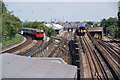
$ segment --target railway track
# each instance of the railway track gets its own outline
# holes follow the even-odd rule
[[[119,50],[120,52],[120,47],[119,47],[116,45],[114,45],[111,43],[106,42],[102,41],[102,44],[103,42],[106,46],[107,47],[111,49],[113,53],[114,50],[116,54],[116,55],[120,57],[120,53]]]
[[[93,50],[91,46],[90,46],[88,41],[85,37],[81,37],[83,38],[80,38],[82,42],[82,47],[84,44],[85,51],[84,51],[86,55],[86,59],[87,59],[89,65],[88,65],[90,69],[89,68],[90,73],[90,77],[93,79],[97,79],[95,78],[100,79],[101,79],[107,76],[106,75],[106,74],[101,62],[100,61],[99,56],[98,58],[98,54],[97,56],[95,50]]]
[[[108,67],[109,65],[109,68],[112,74],[114,79],[120,79],[119,75],[120,77],[120,75],[119,71],[120,73],[120,64],[119,63],[120,59],[116,52],[111,50],[112,49],[108,47],[110,46],[108,46],[104,43],[102,41],[98,41],[96,47],[101,53],[101,57],[102,55],[107,65]]]
[[[106,74],[107,72],[108,79],[112,79],[119,80],[120,79],[119,75],[120,77],[120,72],[119,74],[120,70],[120,61],[119,63],[120,59],[120,56],[119,51],[117,51],[115,50],[119,48],[117,47],[116,49],[116,46],[113,46],[108,43],[108,41],[106,44],[106,41],[96,40],[95,48],[96,48],[100,55],[100,56],[103,60],[107,68],[106,70],[105,68]],[[91,40],[92,40],[93,37],[90,36],[92,35],[88,35]],[[109,70],[109,74],[108,72]]]
[[[114,58],[114,61],[115,59],[117,63],[120,64],[120,61],[119,63],[120,59],[120,52],[119,51],[120,49],[115,46],[113,46],[109,44],[105,43],[102,41],[98,41],[98,43],[102,45],[105,49],[109,51],[110,55]],[[116,50],[117,49],[119,50]]]
[[[67,52],[66,51],[65,45],[68,45],[68,41],[67,38],[68,40],[67,36],[68,37],[66,32],[66,35],[64,37],[60,37],[58,41],[59,41],[51,52],[48,56],[49,57],[59,57],[61,55],[59,54],[64,54],[64,56]],[[69,34],[69,33],[68,32],[68,34]]]
[[[27,39],[25,42],[25,43],[22,44],[17,46],[18,47],[15,47],[11,49],[7,50],[1,53],[12,53],[23,48],[27,46],[31,43],[32,43],[33,40],[32,39],[30,36],[24,35]]]
[[[36,40],[37,42],[35,42],[33,43],[34,40],[32,40],[32,38],[30,36],[24,35],[27,39],[26,42],[16,47],[13,48],[12,49],[5,51],[3,53],[13,53],[13,54],[21,55],[21,56],[31,56],[31,57],[36,54],[40,51],[40,48],[43,45],[44,41],[41,40]],[[33,44],[31,44],[32,42]],[[31,45],[30,44],[31,44]],[[30,46],[29,45],[30,45]],[[29,46],[29,47],[28,46]]]
[[[56,46],[48,56],[49,57],[58,57],[59,54],[61,50],[60,48],[62,47],[60,47],[61,43],[59,43],[58,42],[57,47]],[[56,55],[56,56],[53,55],[57,54]]]
[[[56,46],[49,55],[48,57],[58,57],[61,52],[65,54],[66,53],[65,50],[66,50],[64,46],[68,44],[67,43],[66,39],[61,38],[63,39],[61,40],[60,41],[57,45],[56,43]]]
[[[37,40],[37,42],[34,46],[23,52],[18,53],[18,55],[25,56],[31,56],[31,57],[37,53],[39,52],[39,48],[43,45],[44,41],[40,40]]]
[[[74,33],[69,32],[65,32],[61,35],[53,38],[56,39],[52,45],[50,45],[50,48],[48,52],[45,56],[46,57],[55,57],[62,58],[66,63],[70,64],[70,60],[69,47],[68,45],[71,40],[72,40],[73,34]]]

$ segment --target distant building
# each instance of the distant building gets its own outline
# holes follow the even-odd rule
[[[64,29],[62,28],[64,27],[59,24],[45,24],[46,26],[55,30],[59,30]]]
[[[44,24],[48,27],[53,29],[58,33],[56,34],[60,34],[63,30],[64,27],[59,24],[55,24],[53,23],[51,24]]]

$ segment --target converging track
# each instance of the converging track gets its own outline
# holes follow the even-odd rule
[[[100,61],[97,55],[96,54],[95,50],[92,48],[88,41],[85,37],[80,37],[82,46],[83,48],[85,51],[84,50],[86,57],[86,59],[88,63],[89,69],[88,69],[90,73],[89,72],[90,75],[88,76],[94,79],[97,79],[95,78],[100,79],[104,78],[103,72],[101,72],[105,70],[100,66],[102,66]],[[83,46],[84,46],[85,47],[83,47]]]
[[[12,48],[1,53],[12,53],[24,48],[25,47],[29,45],[29,44],[33,42],[32,38],[30,36],[24,35],[24,38],[25,36],[27,40],[22,44],[17,46],[17,47]]]
[[[69,41],[72,39],[73,35],[72,37],[73,33],[69,32],[65,32],[67,31],[63,32],[64,33],[59,36],[55,37],[56,40],[54,42],[51,46],[51,48],[48,53],[45,57],[57,57],[61,58],[67,62],[69,65],[70,63],[70,58],[69,54],[70,56],[69,51],[69,45],[68,47]]]
[[[31,56],[31,57],[36,54],[39,53],[39,49],[44,43],[44,41],[42,40],[32,40],[32,38],[30,36],[24,35],[27,39],[26,42],[25,42],[22,44],[9,50],[2,52],[5,53],[10,53],[19,55],[24,56]]]
[[[25,36],[27,39],[27,41],[25,43],[11,49],[3,52],[4,53],[12,53],[23,56],[37,57],[37,55],[41,55],[44,57],[56,57],[63,58],[67,63],[72,65],[77,66],[77,76],[78,80],[81,78],[86,78],[102,80],[106,79],[107,80],[113,79],[118,80],[120,80],[120,52],[120,48],[117,46],[108,42],[100,40],[96,40],[93,45],[93,43],[92,43],[94,38],[91,35],[87,34],[83,35],[85,36],[79,36],[79,37],[74,34],[70,32],[64,32],[62,35],[54,37],[55,39],[55,41],[53,41],[48,44],[47,44],[42,40],[31,40],[33,39],[29,36],[25,35]],[[30,46],[29,47],[29,48],[26,47]],[[119,44],[118,42],[117,44]],[[49,46],[49,50],[48,48]],[[46,54],[45,52],[46,50]]]
[[[100,59],[101,57],[103,68],[105,69],[103,71],[105,72],[106,76],[104,74],[104,78],[107,79],[118,79],[119,80],[120,78],[119,79],[120,73],[119,74],[120,70],[120,64],[119,66],[120,62],[119,64],[120,59],[120,55],[118,50],[117,52],[116,49],[114,47],[107,43],[103,41],[99,40],[97,40],[95,46],[96,49],[98,53],[96,54],[100,56],[98,58]],[[92,40],[93,36],[92,38],[91,35],[88,35],[91,40]]]
[[[96,47],[101,53],[101,57],[102,55],[106,63],[109,67],[110,70],[113,76],[113,78],[118,79],[120,79],[120,72],[119,74],[120,70],[120,57],[119,53],[116,52],[103,42],[102,41],[98,41],[98,45],[96,45]]]
[[[23,52],[18,53],[18,55],[26,56],[30,56],[31,57],[40,51],[37,49],[39,48],[43,45],[44,41],[40,40],[37,40],[37,42],[34,46]]]
[[[59,57],[61,52],[62,55],[62,53],[65,54],[66,52],[65,53],[66,49],[65,46],[66,46],[68,42],[67,37],[68,33],[66,32],[63,34],[67,34],[63,37],[59,36],[58,38],[57,36],[58,40],[56,41],[59,41],[55,43],[54,47],[50,52],[48,55],[48,57]]]

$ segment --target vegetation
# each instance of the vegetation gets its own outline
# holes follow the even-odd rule
[[[93,22],[91,21],[86,22],[87,24],[86,25],[87,27],[91,27],[92,24],[93,26]]]
[[[99,27],[97,23],[92,26],[94,27]]]
[[[22,36],[21,35],[17,35],[16,33],[15,37],[7,41],[3,41],[2,43],[4,48],[5,45],[6,46],[13,44],[22,40]]]
[[[118,35],[117,35],[119,39],[120,37],[120,8],[119,6],[118,18],[118,23],[117,21],[118,28],[118,32],[117,30]]]
[[[2,39],[2,21],[0,20],[0,42],[2,42],[1,38]],[[1,18],[0,18],[1,19]]]
[[[19,18],[14,16],[11,11],[10,13],[5,6],[6,5],[2,2],[0,2],[2,5],[2,15],[1,13],[2,19],[2,38],[1,36],[2,41],[6,41],[10,40],[15,37],[15,33],[19,31],[21,28],[21,22]]]
[[[103,19],[100,26],[102,26],[104,30],[104,32],[108,37],[108,35],[114,37],[114,38],[118,38],[118,32],[117,34],[118,30],[118,27],[119,29],[118,24],[118,20],[119,19],[115,18],[110,17],[109,19]]]
[[[19,38],[23,39],[20,37],[18,38],[16,35],[17,32],[22,31],[20,30],[24,27],[34,28],[41,29],[42,28],[45,32],[47,36],[55,35],[56,34],[55,30],[54,30],[51,28],[46,27],[43,23],[44,22],[34,22],[22,23],[22,21],[17,17],[13,15],[13,11],[11,12],[6,9],[8,8],[6,8],[4,3],[0,1],[0,9],[1,9],[0,13],[1,11],[0,16],[0,26],[1,24],[0,29],[0,40],[1,38],[0,44],[1,42],[3,46],[5,46],[14,43],[12,42],[16,42],[16,40],[21,40]]]

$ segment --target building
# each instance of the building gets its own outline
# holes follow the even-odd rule
[[[55,24],[51,23],[53,24],[45,24],[46,26],[55,30],[59,30],[64,29],[62,28],[64,27],[59,24]]]
[[[62,32],[64,27],[59,24],[55,24],[53,23],[51,24],[45,24],[46,26],[55,30],[58,34]]]

